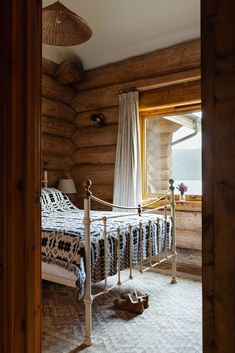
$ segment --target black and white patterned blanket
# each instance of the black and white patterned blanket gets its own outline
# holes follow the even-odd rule
[[[44,188],[42,192],[42,260],[48,263],[56,264],[73,272],[77,275],[79,292],[81,297],[83,293],[85,279],[84,262],[84,237],[83,210],[80,210],[69,201],[68,197],[56,189],[50,188]],[[132,216],[128,214],[127,217],[111,219],[107,221],[107,240],[108,244],[107,259],[107,272],[110,276],[117,273],[117,228],[121,227],[120,240],[120,254],[121,270],[129,267],[130,242],[129,225],[132,224],[133,236],[133,264],[137,264],[140,259],[140,231],[139,222],[143,223],[142,242],[142,260],[146,259],[150,254],[150,248],[153,255],[164,250],[171,250],[172,243],[171,230],[172,222],[168,216],[167,223],[161,215],[151,214],[146,214],[139,217],[138,215]],[[104,246],[103,221],[94,221],[105,216],[108,217],[114,215],[123,215],[123,213],[96,211],[91,211],[91,217],[93,221],[91,224],[91,269],[92,282],[97,282],[103,280],[105,275],[104,258]],[[152,237],[152,242],[150,247],[149,234],[151,229]],[[160,244],[159,250],[158,243]]]

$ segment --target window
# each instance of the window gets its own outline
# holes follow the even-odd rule
[[[164,194],[168,189],[169,185],[168,180],[173,177],[176,186],[182,182],[188,187],[187,195],[187,199],[191,198],[196,199],[202,194],[201,169],[201,112],[195,112],[185,113],[174,115],[165,115],[153,117],[144,116],[142,125],[143,165],[143,183],[144,195],[150,197],[157,194]],[[180,192],[176,188],[176,193]]]

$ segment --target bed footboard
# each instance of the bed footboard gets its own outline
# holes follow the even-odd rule
[[[85,307],[85,336],[84,343],[87,347],[93,343],[92,328],[92,305],[93,301],[96,297],[106,293],[125,282],[135,277],[169,259],[172,261],[172,277],[171,284],[176,283],[176,238],[175,215],[175,191],[174,182],[171,178],[169,181],[170,185],[169,190],[166,194],[159,198],[153,200],[147,204],[136,207],[130,207],[115,205],[102,200],[92,195],[90,189],[92,184],[90,180],[83,182],[84,194],[84,216],[85,238],[85,260],[86,276],[84,301]],[[169,253],[166,246],[164,253],[164,257],[161,256],[161,251],[160,236],[158,233],[157,242],[157,250],[158,248],[157,259],[152,254],[152,245],[153,241],[152,234],[152,220],[143,222],[141,218],[138,224],[139,240],[139,270],[137,274],[133,275],[133,230],[132,223],[124,228],[128,228],[129,240],[129,278],[121,282],[121,275],[120,236],[123,229],[118,226],[116,230],[117,250],[117,285],[109,287],[107,282],[108,274],[107,268],[108,252],[107,253],[109,231],[107,228],[107,221],[111,219],[149,214],[160,210],[164,212],[165,232],[167,231],[167,210],[170,210],[172,223],[171,234],[171,249]],[[91,285],[91,222],[102,221],[103,221],[104,247],[104,281],[105,283],[104,290],[92,296]],[[99,219],[91,219],[90,212],[90,205],[91,199],[104,205],[118,209],[127,210],[131,213],[120,215],[105,216]],[[143,227],[147,225],[149,232],[148,239],[149,243],[148,248],[149,254],[148,258],[149,262],[149,267],[143,267],[142,251],[143,241]],[[157,201],[168,200],[170,201],[168,205],[166,203],[162,206],[150,209]],[[166,239],[166,232],[165,234],[165,241]]]

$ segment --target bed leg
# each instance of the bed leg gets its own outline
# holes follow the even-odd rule
[[[92,335],[92,304],[93,300],[92,297],[86,297],[84,298],[85,310],[85,337],[83,343],[84,345],[88,346],[92,345],[94,341]]]
[[[171,284],[173,284],[177,283],[176,270],[176,261],[177,255],[175,254],[173,254],[172,259],[172,277]]]
[[[170,185],[171,199],[171,208],[172,226],[172,278],[171,283],[173,284],[177,283],[176,270],[176,262],[177,258],[176,245],[176,225],[175,206],[175,194],[174,192],[175,188],[173,184],[174,184],[174,180],[172,179],[169,180]]]
[[[91,221],[90,216],[90,201],[91,193],[90,189],[91,185],[91,181],[87,179],[87,181],[83,183],[84,193],[83,198],[84,196],[84,216],[85,238],[85,265],[86,271],[85,294],[84,298],[85,310],[85,332],[84,345],[88,346],[92,345],[93,341],[92,332],[92,303],[93,299],[91,289],[91,248],[90,229],[90,225]]]

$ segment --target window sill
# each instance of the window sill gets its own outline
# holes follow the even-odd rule
[[[176,199],[176,211],[185,212],[201,212],[202,210],[202,201],[200,200],[192,200],[180,201]],[[153,204],[150,208],[155,208],[161,206],[162,206],[166,203],[164,201],[160,201]],[[146,199],[142,200],[146,202]],[[169,202],[168,203],[169,205]]]
[[[176,211],[191,212],[201,212],[202,208],[202,202],[200,201],[189,201],[185,200],[187,201],[176,201]]]

